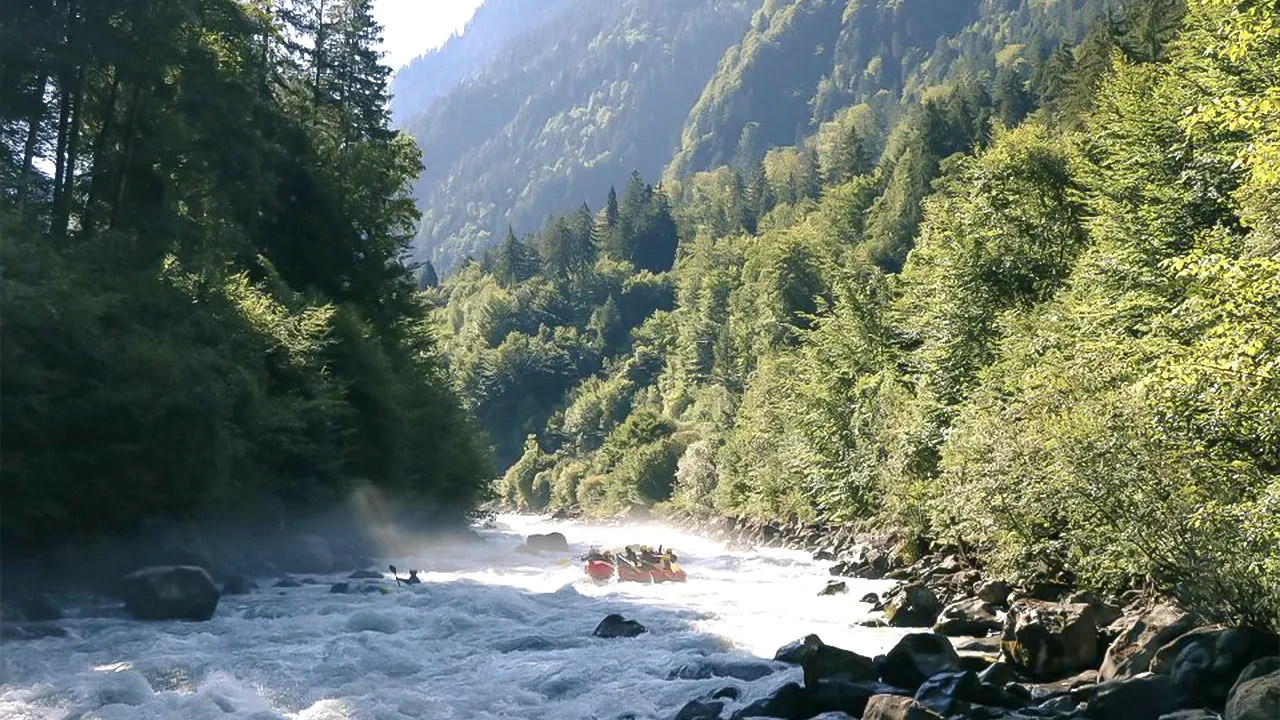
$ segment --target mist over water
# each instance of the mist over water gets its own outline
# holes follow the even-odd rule
[[[829,642],[870,655],[886,651],[904,631],[851,627],[870,610],[858,598],[889,588],[893,581],[848,580],[848,595],[816,597],[829,578],[829,563],[812,561],[807,553],[775,549],[737,550],[654,523],[617,527],[508,515],[480,533],[486,542],[446,548],[427,546],[407,557],[380,558],[379,568],[419,569],[423,585],[399,587],[387,577],[388,594],[330,594],[329,584],[346,580],[346,573],[313,577],[320,583],[291,589],[261,588],[248,595],[223,597],[211,622],[142,622],[65,598],[69,637],[6,644],[0,650],[0,718],[96,719],[231,718],[315,720],[429,718],[670,718],[688,700],[732,684],[743,691],[739,706],[801,677],[799,670],[768,661],[778,646],[813,631]],[[614,547],[632,543],[673,546],[690,578],[684,585],[592,584],[584,578],[578,558],[591,546]],[[599,639],[590,634],[604,615],[616,612],[644,623],[649,632],[635,638]],[[516,551],[528,534],[552,531],[566,534],[571,552],[530,555]]]

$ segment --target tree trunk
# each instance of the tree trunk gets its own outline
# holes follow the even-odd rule
[[[101,177],[103,157],[114,117],[120,81],[119,71],[113,68],[111,86],[102,115],[101,125],[94,142],[89,179],[90,184],[83,212],[84,219],[83,230],[88,236],[95,231],[94,215],[99,197],[99,190],[103,183],[103,178]]]
[[[43,120],[45,90],[47,86],[47,76],[42,67],[39,73],[39,80],[37,84],[37,89],[27,121],[28,125],[27,135],[24,145],[23,157],[19,181],[18,210],[20,216],[25,212],[25,204],[32,180],[31,176],[39,134],[40,125]]]
[[[114,228],[117,222],[119,209],[123,203],[126,186],[126,180],[130,167],[132,159],[139,103],[141,98],[141,86],[135,84],[131,98],[126,123],[122,137],[124,146],[123,154],[117,174],[108,226]]]
[[[84,87],[85,75],[82,67],[75,72],[67,132],[65,171],[61,179],[63,187],[58,195],[58,201],[55,205],[54,214],[53,237],[57,240],[65,240],[67,235],[72,197],[76,175],[75,168],[79,151],[80,129],[84,99]]]

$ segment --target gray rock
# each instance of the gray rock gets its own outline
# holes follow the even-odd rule
[[[676,715],[674,720],[717,720],[724,706],[723,702],[715,700],[690,700]]]
[[[880,604],[880,600],[879,596],[875,593],[866,593],[860,600],[860,602],[870,604],[874,606]]]
[[[1198,709],[1185,709],[1165,714],[1160,716],[1158,720],[1220,720],[1221,716],[1217,713],[1207,709],[1200,708]]]
[[[1005,659],[1016,668],[1034,678],[1055,679],[1095,665],[1097,656],[1097,628],[1092,610],[1084,604],[1068,605],[1035,600],[1020,600],[1015,602],[1006,615],[1001,644]]]
[[[1101,679],[1108,680],[1129,677],[1148,670],[1156,653],[1161,647],[1194,628],[1194,620],[1181,610],[1171,605],[1162,604],[1140,613],[1122,618],[1114,623],[1120,633],[1107,649],[1100,671]]]
[[[599,623],[593,632],[594,636],[605,638],[634,637],[647,632],[647,628],[637,621],[625,619],[621,614],[610,614]]]
[[[1247,628],[1227,628],[1220,626],[1207,626],[1193,630],[1180,636],[1157,651],[1151,663],[1152,672],[1173,675],[1182,708],[1200,707],[1223,708],[1232,685],[1253,661],[1280,653],[1280,639],[1270,633]]]
[[[241,574],[233,574],[228,576],[223,584],[222,591],[222,595],[239,595],[248,593],[258,585]]]
[[[952,672],[960,669],[959,657],[951,643],[946,637],[932,633],[913,633],[903,637],[886,655],[877,657],[875,663],[881,679],[890,685],[914,692],[928,678],[940,672]]]
[[[303,583],[295,579],[286,577],[274,583],[273,587],[280,588],[295,588],[302,587]]]
[[[818,592],[818,596],[831,596],[840,594],[844,594],[848,592],[847,584],[843,581],[837,580],[830,580],[823,589]]]
[[[331,585],[329,591],[332,594],[347,594],[350,590],[350,584],[346,582],[336,583]]]
[[[782,720],[806,720],[816,714],[812,709],[811,699],[804,689],[796,683],[787,683],[776,690],[769,696],[749,704],[731,715],[734,720],[759,717],[778,718]]]
[[[383,579],[383,574],[379,572],[370,570],[357,570],[349,575],[347,579]]]
[[[892,627],[931,627],[944,607],[932,590],[922,584],[916,583],[903,587],[892,600],[887,602],[884,611],[885,618]]]
[[[981,637],[1001,630],[1003,626],[1002,620],[992,605],[978,598],[970,598],[952,603],[944,608],[933,628],[934,632],[949,636],[970,636]]]
[[[144,568],[125,576],[122,588],[126,610],[136,618],[146,620],[163,620],[176,619],[202,621],[210,619],[216,610],[220,595],[210,576],[203,568],[194,566],[161,566]]]
[[[531,551],[538,552],[568,552],[568,547],[567,538],[561,533],[555,532],[544,534],[531,534],[526,540],[526,548]]]
[[[1233,687],[1225,709],[1224,720],[1274,720],[1280,716],[1280,670],[1250,679],[1245,682],[1239,682]]]
[[[892,695],[877,695],[870,698],[861,720],[940,720],[940,716],[922,705],[912,698]]]
[[[1107,681],[1096,686],[1090,694],[1083,715],[1090,720],[1158,720],[1161,715],[1175,711],[1177,707],[1172,677],[1145,673],[1140,675],[1118,680]]]
[[[990,580],[979,584],[976,588],[976,594],[978,598],[984,602],[994,605],[1005,605],[1011,592],[1011,588],[1008,583],[998,580]]]

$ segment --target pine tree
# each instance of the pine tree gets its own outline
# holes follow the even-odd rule
[[[533,276],[537,270],[537,259],[532,256],[532,251],[522,242],[518,240],[509,225],[507,234],[499,246],[493,261],[493,273],[496,283],[505,288],[509,288]]]
[[[437,272],[432,262],[428,260],[423,263],[418,278],[418,287],[419,291],[425,290],[431,288],[435,288],[439,286],[439,280]]]
[[[1017,70],[1011,67],[1002,67],[996,78],[994,102],[996,106],[996,111],[1001,123],[1006,127],[1013,127],[1020,123],[1032,109],[1032,100],[1025,87],[1025,83]]]

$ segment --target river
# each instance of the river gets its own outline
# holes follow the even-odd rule
[[[857,599],[890,588],[892,581],[848,580],[849,594],[818,598],[831,563],[813,561],[806,552],[772,549],[738,550],[658,524],[619,527],[507,514],[481,533],[486,542],[446,552],[425,548],[411,557],[385,558],[380,565],[422,569],[423,584],[404,588],[383,580],[390,592],[361,595],[330,594],[328,586],[346,575],[318,576],[319,584],[224,597],[212,621],[144,623],[72,604],[63,622],[69,637],[5,643],[0,650],[0,719],[137,720],[199,718],[270,720],[539,719],[671,718],[690,699],[732,684],[743,693],[724,713],[800,678],[799,670],[769,661],[776,648],[807,633],[818,633],[824,641],[870,655],[886,651],[904,631],[853,627],[871,608]],[[689,575],[687,584],[597,586],[587,582],[576,559],[592,545],[611,547],[637,542],[674,547]],[[649,631],[635,638],[600,639],[591,632],[604,615],[617,612],[643,623]],[[528,533],[560,531],[570,540],[570,553],[530,555],[515,551]]]

